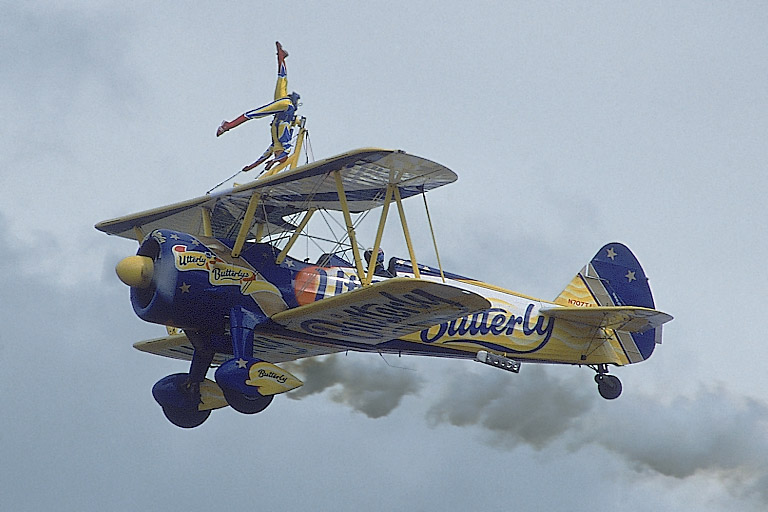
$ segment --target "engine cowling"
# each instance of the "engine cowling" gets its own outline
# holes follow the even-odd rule
[[[154,230],[142,243],[136,255],[125,258],[116,267],[117,276],[131,288],[131,302],[136,314],[145,321],[192,330],[216,332],[225,327],[225,317],[234,306],[241,306],[252,309],[257,305],[265,310],[286,308],[279,290],[265,279],[243,260],[234,261],[226,252],[226,247],[212,239],[206,244],[196,237],[184,233],[167,230]]]

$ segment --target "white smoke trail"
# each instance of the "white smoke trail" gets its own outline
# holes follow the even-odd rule
[[[426,422],[432,426],[447,425],[480,429],[489,435],[488,442],[508,449],[524,445],[540,450],[557,441],[575,453],[587,445],[596,445],[616,455],[638,474],[660,475],[681,480],[698,475],[710,476],[723,483],[735,497],[753,496],[768,504],[768,405],[754,399],[737,396],[721,387],[700,390],[693,396],[665,400],[649,396],[637,395],[607,402],[600,398],[591,382],[581,378],[561,379],[546,367],[529,365],[517,376],[491,369],[485,372],[469,369],[455,373],[436,384],[443,390],[424,405]],[[310,359],[291,364],[291,369],[305,377],[305,386],[287,395],[295,399],[331,389],[330,398],[374,418],[385,416],[397,407],[405,395],[418,393],[424,381],[414,372],[398,371],[381,364],[361,364],[335,355],[324,359]]]
[[[489,372],[472,373],[466,372],[463,377],[451,379],[444,387],[444,392],[428,407],[426,415],[428,422],[434,426],[444,423],[456,426],[478,426],[491,433],[495,444],[500,443],[510,449],[520,444],[527,444],[539,450],[573,429],[573,423],[593,407],[592,393],[575,383],[568,383],[554,379],[540,366],[525,367],[525,376],[516,376],[489,368]]]
[[[406,395],[418,393],[423,381],[416,372],[387,366],[383,364],[362,363],[358,361],[347,361],[341,356],[333,355],[322,358],[310,358],[282,365],[288,370],[300,376],[305,384],[296,390],[285,395],[296,400],[330,389],[330,397],[334,402],[345,404],[371,418],[379,418],[387,415],[395,409]]]

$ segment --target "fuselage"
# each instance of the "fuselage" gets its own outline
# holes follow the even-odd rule
[[[486,298],[492,304],[490,309],[435,324],[427,329],[373,345],[335,338],[331,329],[318,336],[297,333],[267,320],[274,314],[350,292],[362,286],[354,266],[335,256],[324,255],[315,264],[288,257],[279,264],[274,262],[279,250],[268,244],[248,244],[238,259],[230,256],[231,241],[203,238],[165,230],[156,230],[144,243],[138,252],[155,258],[158,284],[150,296],[147,291],[132,289],[132,300],[136,313],[145,320],[190,330],[223,332],[229,310],[236,305],[262,312],[266,320],[254,329],[254,349],[264,346],[273,351],[279,346],[293,354],[312,346],[334,347],[338,349],[464,358],[473,358],[480,349],[516,359],[554,363],[590,365],[608,363],[621,365],[629,362],[617,338],[608,330],[596,337],[594,328],[576,325],[541,313],[541,308],[553,304],[455,274],[439,272],[426,266],[419,266],[419,278],[468,290]],[[396,277],[416,278],[410,261],[392,258],[387,269],[377,269],[374,282]],[[229,352],[225,335],[215,349],[219,352]],[[358,317],[360,322],[380,322],[382,318]]]
[[[609,332],[605,332],[599,345],[594,342],[594,328],[580,327],[540,313],[542,307],[555,304],[451,273],[441,273],[429,267],[420,266],[419,279],[443,283],[471,291],[486,298],[491,304],[491,309],[438,324],[428,329],[376,346],[374,351],[471,358],[480,350],[486,350],[513,358],[553,363],[576,364],[629,364],[620,344]],[[320,300],[355,289],[360,285],[352,267],[320,267],[309,265],[295,273],[296,293],[302,297]],[[410,261],[393,258],[387,271],[389,276],[378,275],[378,280],[393,277],[415,277]],[[366,346],[357,346],[358,350],[371,350]]]

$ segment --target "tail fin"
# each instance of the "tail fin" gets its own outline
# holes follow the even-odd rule
[[[610,243],[601,248],[588,264],[579,272],[554,301],[558,305],[573,307],[618,306],[638,306],[651,309],[655,308],[653,297],[645,274],[639,262],[630,249],[620,243]],[[661,343],[662,328],[658,327],[641,333],[621,333],[619,337],[630,359],[635,359],[638,355],[640,360],[648,359],[653,351],[656,343]]]

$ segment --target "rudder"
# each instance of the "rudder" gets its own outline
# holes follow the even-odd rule
[[[637,259],[628,247],[620,243],[611,243],[602,247],[592,259],[574,278],[558,296],[554,302],[559,305],[571,307],[619,306],[637,306],[654,309],[655,305],[646,275]],[[649,358],[656,344],[661,342],[661,327],[641,333],[623,333],[619,336],[630,360],[634,362]]]

